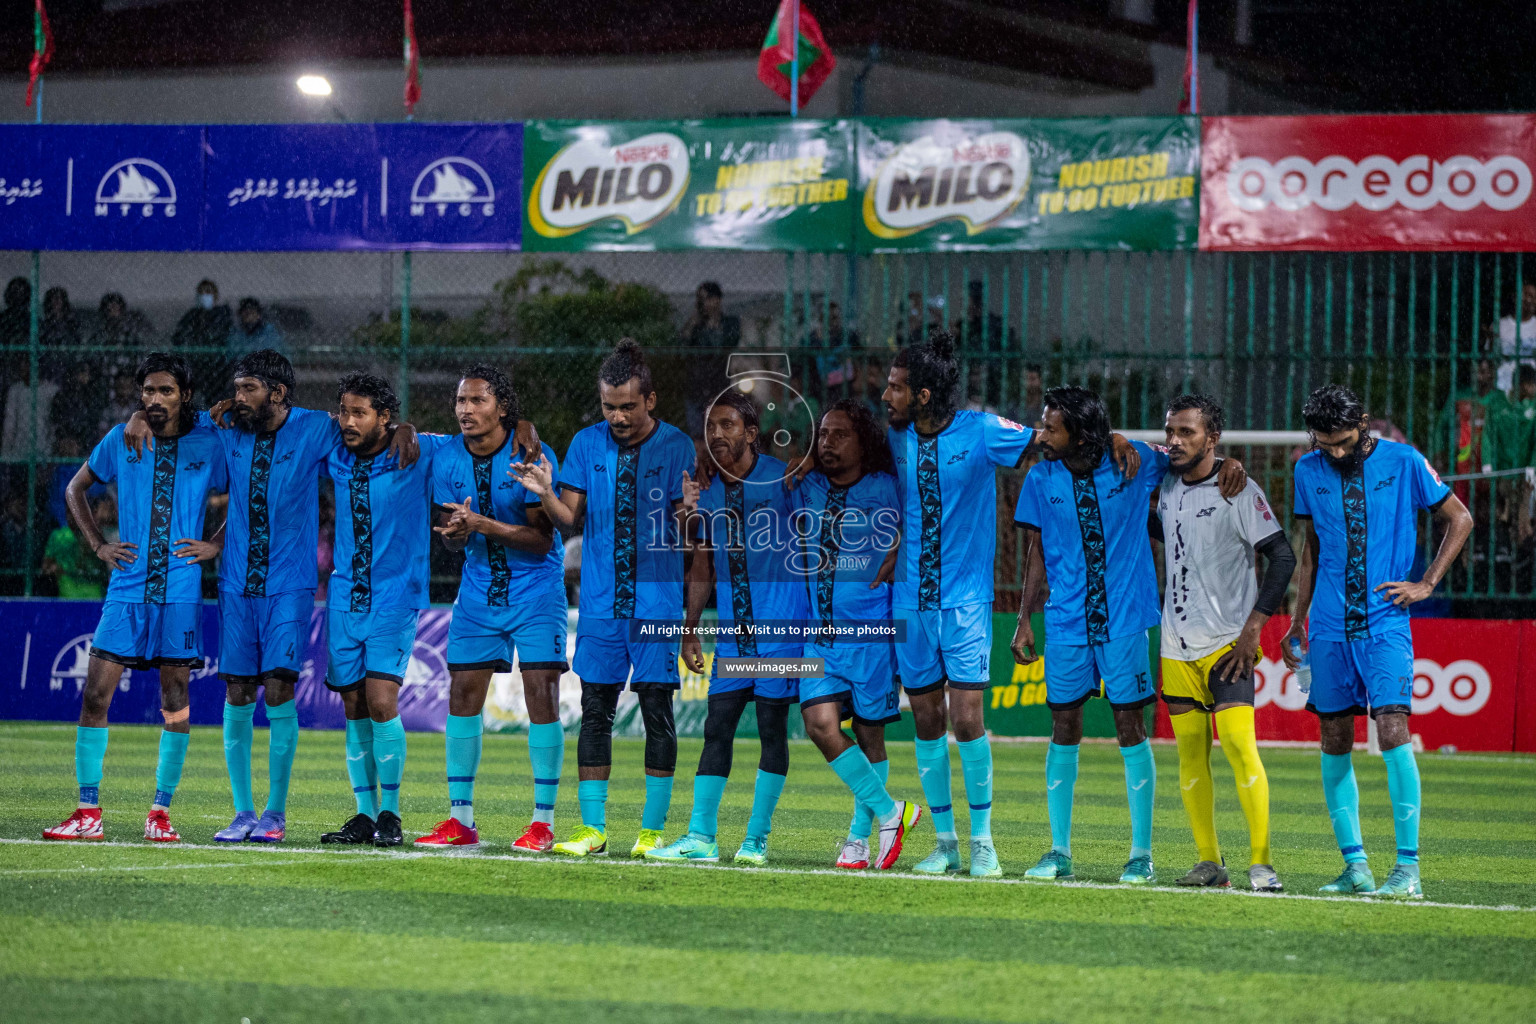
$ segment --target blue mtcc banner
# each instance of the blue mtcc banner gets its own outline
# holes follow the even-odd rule
[[[0,249],[180,251],[400,250],[415,249],[514,250],[519,249],[523,126],[519,123],[465,124],[171,126],[113,125],[0,125]]]

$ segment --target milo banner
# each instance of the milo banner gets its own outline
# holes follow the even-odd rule
[[[591,122],[527,122],[524,139],[525,182],[523,245],[527,251],[728,249],[745,250],[841,251],[850,245],[853,196],[852,130],[846,121]]]
[[[1059,249],[1157,250],[1195,247],[1198,233],[1199,120],[1193,117],[1036,120],[932,120],[868,119],[857,123],[859,211],[855,243],[860,251]]]

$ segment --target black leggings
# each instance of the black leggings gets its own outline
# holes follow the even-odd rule
[[[617,685],[601,685],[582,682],[582,722],[578,739],[578,765],[582,767],[607,767],[611,766],[612,730],[621,687]],[[647,687],[636,690],[646,734],[645,769],[670,773],[676,770],[677,743],[673,710],[673,690],[669,688]]]
[[[732,766],[733,743],[739,720],[753,697],[750,691],[740,690],[710,695],[705,727],[705,740],[697,774],[728,777]],[[788,763],[787,733],[788,705],[757,702],[757,724],[761,745],[759,769],[773,774],[787,775]]]

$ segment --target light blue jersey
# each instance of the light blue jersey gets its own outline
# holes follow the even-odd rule
[[[541,502],[509,473],[514,442],[510,434],[502,446],[489,456],[472,455],[460,437],[453,438],[434,458],[432,472],[433,501],[440,503],[469,501],[471,510],[502,523],[528,526],[528,510],[538,508]],[[498,544],[477,533],[471,535],[464,550],[465,559],[458,599],[492,607],[504,607],[521,595],[548,590],[563,583],[564,544],[557,529],[550,550],[543,555]],[[541,446],[557,477],[560,468],[552,448]]]
[[[903,544],[892,596],[895,608],[931,611],[992,602],[996,536],[996,468],[1018,466],[1034,432],[1018,424],[989,413],[961,409],[944,429],[932,436],[920,435],[914,425],[888,433],[903,501]]]
[[[617,444],[606,421],[580,430],[572,440],[559,475],[560,490],[574,490],[586,494],[582,551],[580,615],[597,619],[627,619],[682,620],[684,551],[678,541],[673,505],[682,499],[682,475],[695,467],[694,443],[676,428],[657,419],[649,435],[631,446]]]
[[[332,450],[325,467],[335,486],[336,514],[333,575],[328,588],[328,606],[335,611],[368,612],[389,608],[422,609],[428,606],[429,552],[431,538],[430,491],[432,468],[437,453],[458,439],[449,435],[419,434],[420,457],[411,467],[402,467],[387,449],[361,460],[343,445]]]
[[[112,569],[106,597],[108,601],[150,604],[184,604],[201,602],[201,565],[177,558],[171,553],[181,539],[202,540],[207,494],[227,490],[227,475],[223,449],[213,429],[200,424],[176,438],[154,438],[153,447],[136,454],[125,445],[122,425],[114,426],[92,451],[87,464],[98,481],[116,484],[120,541],[136,544],[135,559],[126,569]]]
[[[1333,641],[1359,640],[1409,628],[1409,611],[1392,604],[1386,595],[1373,590],[1382,583],[1409,579],[1418,543],[1417,516],[1419,510],[1436,508],[1452,493],[1421,454],[1409,445],[1379,438],[1358,472],[1344,477],[1316,450],[1296,462],[1294,514],[1297,519],[1311,519],[1320,544],[1314,594],[1309,616],[1309,638]]]
[[[1149,501],[1158,490],[1169,463],[1166,453],[1140,442],[1132,442],[1141,454],[1138,475],[1128,481],[1106,452],[1092,474],[1076,478],[1063,462],[1043,461],[1032,468],[1022,484],[1015,514],[1015,524],[1040,529],[1050,596],[1045,608],[1046,643],[1078,646],[1103,644],[1144,631],[1160,621],[1161,610],[1148,530]]]
[[[317,587],[318,483],[328,456],[342,445],[341,433],[330,414],[293,407],[278,430],[255,433],[236,428],[216,430],[229,470],[229,508],[219,575],[221,591],[253,598],[313,590]]]
[[[806,582],[812,618],[824,628],[837,623],[860,623],[890,620],[892,611],[892,587],[887,583],[871,589],[887,552],[900,541],[901,501],[894,476],[881,472],[865,474],[850,486],[833,486],[820,470],[806,475],[797,488],[805,518]],[[834,647],[838,642],[834,633],[827,644]]]

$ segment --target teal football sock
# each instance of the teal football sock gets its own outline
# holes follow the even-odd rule
[[[921,786],[931,814],[935,831],[940,839],[955,839],[956,835],[952,802],[952,788],[947,736],[925,741],[920,738],[915,740],[916,758]]]
[[[189,734],[162,730],[160,737],[157,768],[155,777],[156,789],[152,807],[168,809],[181,778],[189,741]]]
[[[670,806],[674,783],[674,776],[656,776],[646,775],[646,796],[643,808],[641,825],[643,829],[660,830],[664,829]]]
[[[689,828],[689,832],[714,841],[718,831],[718,809],[722,800],[727,782],[725,775],[695,775],[694,783],[693,804]]]
[[[993,759],[988,737],[984,735],[973,740],[959,743],[958,748],[962,764],[962,773],[969,807],[972,838],[991,838],[991,824]]]
[[[251,757],[255,704],[235,705],[226,701],[223,708],[223,738],[224,756],[229,777],[234,809],[238,813],[254,813],[254,802],[252,788]]]
[[[1048,813],[1053,849],[1067,856],[1071,855],[1073,800],[1079,765],[1079,746],[1050,743],[1047,749],[1046,764],[1047,797]]]
[[[876,820],[885,820],[895,810],[895,803],[886,790],[885,782],[875,765],[871,764],[862,750],[856,745],[850,747],[830,762],[830,767],[853,793],[858,811],[864,815],[864,832],[850,831],[850,838],[868,840],[872,827],[872,814]],[[879,763],[888,766],[888,760]],[[856,818],[854,829],[858,828]]]
[[[1151,856],[1152,829],[1156,771],[1151,745],[1149,739],[1133,746],[1120,748],[1124,765],[1132,828],[1131,857]]]
[[[376,787],[376,771],[373,761],[374,744],[373,723],[370,718],[356,719],[345,722],[345,741],[348,776],[355,796],[357,812],[375,820],[379,812]]]
[[[475,780],[481,758],[483,729],[481,715],[459,716],[448,714],[445,728],[446,767],[451,816],[467,827],[474,827],[473,801]]]
[[[849,838],[867,840],[873,831],[873,824],[876,819],[874,810],[868,804],[856,798],[855,808],[849,831]],[[877,762],[869,762],[879,781],[882,791],[887,789],[890,765],[888,758]],[[844,783],[849,781],[844,777]]]
[[[285,813],[299,730],[295,700],[290,700],[280,705],[267,705],[266,712],[269,723],[269,794],[264,808],[269,812],[281,814]]]
[[[786,781],[786,776],[759,769],[756,776],[752,809],[746,831],[749,837],[765,838],[770,834],[772,818]]]
[[[1350,753],[1335,755],[1324,753],[1320,757],[1325,801],[1338,846],[1346,862],[1366,861],[1359,821],[1359,798],[1358,787]]]
[[[1418,856],[1421,803],[1421,779],[1411,744],[1403,744],[1381,752],[1387,770],[1388,786],[1394,813],[1394,823],[1398,863],[1418,864]]]
[[[79,805],[83,807],[99,807],[99,788],[103,774],[104,758],[108,743],[108,728],[77,726],[75,750],[75,762],[79,795]]]
[[[559,722],[549,723],[534,723],[529,726],[529,754],[533,778],[534,810],[532,820],[549,824],[553,823],[565,749],[563,728]]]
[[[580,780],[578,784],[578,800],[582,824],[606,832],[606,804],[608,792],[608,780]]]
[[[388,722],[373,722],[374,756],[380,792],[380,813],[389,812],[399,816],[399,792],[402,779],[406,754],[406,738],[403,723],[398,715]]]

